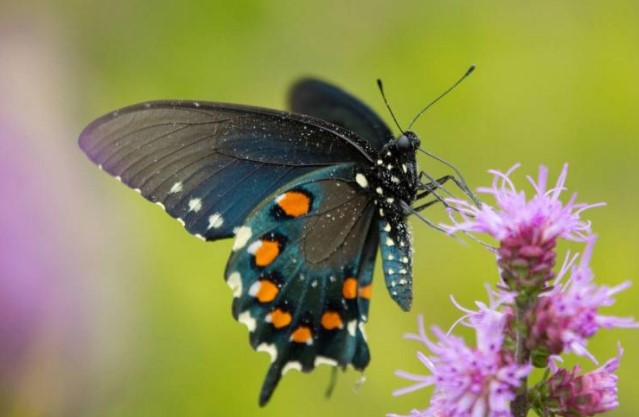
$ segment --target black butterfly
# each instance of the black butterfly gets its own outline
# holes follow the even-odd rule
[[[161,101],[144,103],[117,110],[94,121],[80,134],[79,145],[93,162],[177,219],[192,234],[207,241],[236,236],[224,277],[233,292],[233,316],[248,327],[253,349],[270,353],[271,363],[259,398],[260,406],[268,401],[282,375],[292,369],[310,371],[320,364],[364,370],[370,358],[363,325],[368,319],[372,276],[378,247],[380,248],[386,285],[391,296],[403,310],[410,310],[412,299],[412,250],[406,216],[430,204],[415,205],[451,176],[422,182],[415,155],[421,141],[409,130],[394,138],[389,128],[371,109],[345,92],[322,81],[307,79],[294,85],[289,99],[293,113],[231,104],[187,101]]]

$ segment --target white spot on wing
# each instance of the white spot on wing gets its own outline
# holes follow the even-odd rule
[[[349,322],[348,321],[347,327],[348,333],[353,337],[355,337],[355,335],[357,324],[357,320],[353,320]]]
[[[261,352],[267,352],[271,357],[271,362],[275,361],[277,357],[277,349],[275,345],[273,344],[261,343],[261,344],[257,346],[256,351]]]
[[[338,362],[334,359],[322,356],[318,356],[315,358],[314,365],[316,367],[320,365],[323,365],[338,366]]]
[[[208,229],[214,228],[216,229],[222,226],[224,222],[224,218],[223,220],[221,213],[214,213],[208,218],[209,222]]]
[[[404,164],[402,164],[402,169],[404,173],[407,173],[407,166]]]
[[[161,202],[156,202],[155,204],[158,206],[163,210],[165,210],[165,207],[163,203]]]
[[[361,333],[364,340],[367,341],[367,338],[366,333],[364,327],[364,322],[359,322],[358,327]]]
[[[175,183],[174,183],[169,191],[169,194],[177,193],[183,190],[182,182],[177,182]]]
[[[255,297],[258,293],[260,289],[261,285],[261,281],[255,281],[257,282],[253,283],[249,289],[249,292],[248,292],[250,296]]]
[[[179,223],[184,227],[185,225],[185,223],[183,219],[181,218],[176,218],[176,219],[178,222]]]
[[[387,238],[385,243],[386,243],[387,246],[394,246],[395,244],[395,243],[391,238]]]
[[[391,225],[388,223],[386,223],[383,229],[386,232],[390,232],[391,230]]]
[[[357,183],[363,188],[367,188],[368,186],[368,182],[366,178],[363,174],[359,173],[357,173],[355,178]]]
[[[247,251],[251,254],[255,254],[260,247],[261,247],[263,243],[262,240],[260,240],[258,239],[250,245],[249,246],[247,249]]]
[[[377,193],[381,195],[383,194],[383,189],[381,187],[377,187],[376,190]]]
[[[194,234],[195,237],[203,241],[207,241],[206,240],[203,235],[199,234]]]
[[[256,321],[251,315],[250,311],[245,311],[238,316],[238,321],[246,326],[250,332],[253,332],[256,328]]]
[[[234,242],[232,250],[235,251],[244,247],[252,236],[252,229],[247,226],[241,226],[234,230],[236,238]]]
[[[231,289],[233,292],[233,297],[236,298],[241,296],[242,290],[242,285],[241,274],[238,272],[233,272],[228,276],[227,280],[227,284]]]
[[[396,184],[400,183],[400,179],[399,178],[395,176],[391,176],[391,182],[395,183]]]
[[[301,371],[302,370],[302,366],[300,362],[296,361],[290,361],[283,367],[282,371],[282,375],[286,374],[288,371],[293,370]]]
[[[195,213],[199,212],[202,206],[202,200],[199,198],[195,198],[193,199],[192,199],[188,202],[189,210],[190,211],[197,212]]]

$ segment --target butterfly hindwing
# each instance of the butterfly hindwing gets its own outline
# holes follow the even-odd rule
[[[312,116],[330,122],[354,132],[367,140],[378,152],[394,137],[385,123],[367,105],[338,87],[316,79],[304,79],[297,82],[290,91],[289,102],[291,109],[295,112]]]
[[[182,222],[190,233],[209,240],[232,236],[234,229],[242,223],[250,211],[271,193],[292,180],[319,168],[336,164],[369,161],[372,148],[365,140],[350,132],[323,121],[285,112],[237,105],[199,102],[174,101],[170,102],[151,102],[128,107],[104,116],[90,124],[80,135],[80,146],[96,164],[132,188],[136,189],[147,199],[160,205],[173,217]]]
[[[309,371],[319,364],[365,369],[370,358],[362,327],[367,319],[373,269],[379,236],[375,219],[375,206],[369,194],[362,191],[354,180],[358,166],[353,164],[344,164],[314,171],[286,185],[253,211],[237,232],[232,254],[227,265],[226,279],[234,291],[233,315],[249,329],[251,346],[256,350],[270,353],[272,361],[260,397],[261,405],[268,400],[282,375],[290,369]]]

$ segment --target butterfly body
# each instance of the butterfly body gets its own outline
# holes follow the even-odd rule
[[[310,371],[321,364],[363,370],[371,360],[363,326],[368,320],[373,271],[379,247],[385,280],[390,296],[406,311],[412,303],[412,263],[411,242],[406,219],[421,187],[415,155],[420,140],[410,131],[395,139],[386,125],[368,107],[341,90],[318,80],[305,80],[294,86],[290,99],[293,113],[238,105],[181,101],[166,101],[145,103],[121,109],[92,122],[80,135],[80,145],[91,160],[176,218],[190,233],[208,241],[234,236],[235,240],[224,276],[233,293],[232,316],[248,328],[251,347],[269,354],[272,360],[260,397],[260,404],[267,403],[282,375],[292,369]]]

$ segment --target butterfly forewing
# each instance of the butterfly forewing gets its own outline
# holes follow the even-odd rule
[[[323,121],[289,113],[236,105],[177,101],[173,102],[151,102],[125,108],[96,120],[83,131],[80,137],[80,146],[94,162],[132,188],[137,189],[146,198],[164,207],[171,216],[180,220],[189,232],[209,240],[231,236],[251,210],[272,192],[293,179],[319,168],[347,162],[367,162],[372,149],[365,141],[352,133]]]

